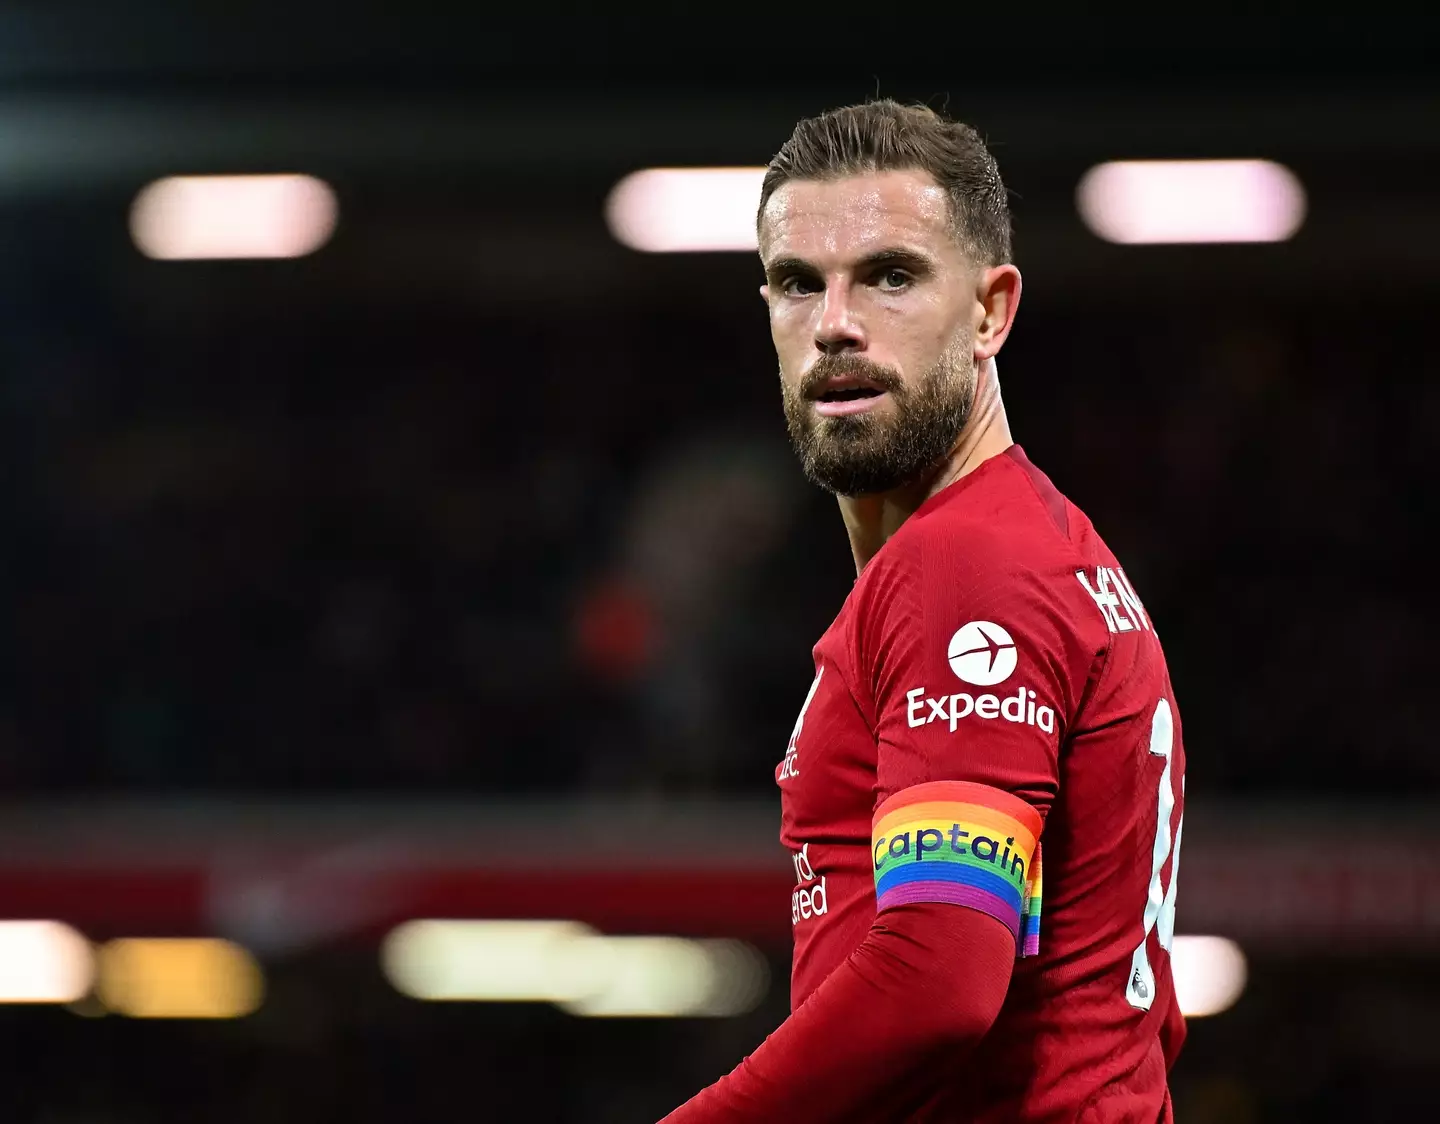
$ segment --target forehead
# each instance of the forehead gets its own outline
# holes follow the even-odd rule
[[[781,257],[798,257],[817,264],[838,263],[880,250],[908,245],[942,256],[948,248],[958,253],[953,233],[948,195],[927,172],[905,170],[871,173],[830,180],[795,180],[781,185],[766,203],[761,229],[760,252],[766,262]]]

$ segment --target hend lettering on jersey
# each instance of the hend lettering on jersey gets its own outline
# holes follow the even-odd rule
[[[1127,576],[1121,568],[1102,566],[1095,568],[1093,576],[1084,569],[1075,571],[1075,576],[1094,601],[1111,633],[1147,631],[1151,629],[1147,615]]]
[[[955,732],[961,720],[972,717],[983,720],[998,720],[1035,727],[1048,734],[1055,733],[1055,711],[1051,707],[1038,702],[1036,691],[1021,686],[1014,693],[1001,696],[989,693],[975,694],[960,692],[945,695],[927,696],[925,686],[906,691],[907,709],[907,725],[911,728],[919,728],[938,721],[947,726],[950,732]]]

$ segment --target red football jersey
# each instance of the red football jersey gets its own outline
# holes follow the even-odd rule
[[[794,861],[792,1006],[798,1006],[862,941],[879,911],[901,902],[938,901],[981,910],[1008,924],[1017,941],[1017,965],[1000,1015],[977,1049],[934,1071],[934,1090],[914,1121],[1157,1121],[1170,1116],[1167,1075],[1184,1035],[1169,964],[1182,824],[1185,762],[1179,716],[1159,639],[1134,587],[1086,517],[1014,445],[922,504],[866,566],[839,614],[814,649],[816,672],[776,777],[782,791],[782,838]]]

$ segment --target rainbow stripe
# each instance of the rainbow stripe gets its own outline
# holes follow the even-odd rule
[[[1043,823],[1037,811],[1018,797],[997,788],[972,782],[938,781],[913,786],[891,796],[876,811],[872,826],[872,855],[878,910],[913,902],[947,902],[975,908],[1005,923],[1015,936],[1021,956],[1038,947],[1040,893],[1038,843]]]
[[[1023,916],[1023,937],[1020,956],[1036,956],[1039,951],[1039,939],[1041,920],[1043,863],[1042,858],[1043,845],[1037,841],[1036,848],[1031,866],[1031,876],[1027,883],[1025,893],[1025,908]]]

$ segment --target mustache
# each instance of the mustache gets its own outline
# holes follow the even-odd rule
[[[811,396],[827,381],[833,378],[849,377],[868,380],[882,390],[895,394],[903,389],[903,381],[894,369],[882,366],[861,356],[850,353],[825,354],[813,364],[802,380],[799,390],[802,396]]]

